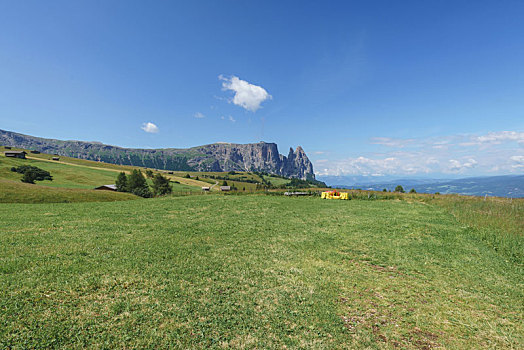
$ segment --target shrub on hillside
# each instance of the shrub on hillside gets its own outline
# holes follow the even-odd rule
[[[11,171],[23,174],[23,176],[21,180],[22,182],[34,184],[34,181],[41,181],[46,180],[53,181],[51,174],[47,171],[44,170],[37,167],[27,165],[23,165],[18,167],[11,167]]]

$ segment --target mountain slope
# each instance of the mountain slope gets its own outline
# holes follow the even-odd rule
[[[226,143],[213,144],[184,149],[169,148],[165,149],[135,149],[106,145],[98,142],[68,141],[49,139],[31,136],[8,131],[0,130],[0,144],[14,147],[37,150],[43,152],[90,160],[101,161],[114,164],[140,166],[168,170],[191,171],[260,171],[287,177],[294,177],[302,179],[314,179],[313,167],[306,154],[299,145],[296,150],[291,149],[287,157],[280,154],[275,143],[234,144]]]

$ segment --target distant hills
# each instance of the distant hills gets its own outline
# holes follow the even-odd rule
[[[343,188],[358,188],[368,190],[376,190],[380,191],[385,188],[388,190],[394,190],[397,185],[403,186],[404,190],[408,191],[413,188],[420,193],[433,193],[438,192],[444,194],[454,193],[458,194],[482,196],[486,195],[490,196],[511,197],[515,198],[520,197],[524,197],[524,175],[508,175],[504,176],[476,177],[457,179],[453,180],[445,179],[406,179],[388,180],[381,183],[357,182],[350,185],[345,184],[336,184],[323,177],[321,179],[334,187]]]
[[[303,149],[299,145],[295,151],[291,148],[287,156],[280,155],[276,143],[267,143],[263,142],[247,144],[218,143],[184,149],[169,148],[163,149],[139,149],[125,148],[103,144],[98,142],[68,141],[43,138],[31,136],[4,130],[0,130],[0,145],[16,147],[83,159],[122,165],[128,165],[176,171],[251,171],[267,172],[271,174],[308,180],[314,180],[315,176],[312,164]]]

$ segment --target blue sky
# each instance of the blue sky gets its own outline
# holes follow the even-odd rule
[[[216,142],[276,142],[284,155],[290,147],[302,146],[313,161],[316,174],[432,177],[515,174],[524,172],[524,1],[335,1],[315,2],[293,1],[45,1],[0,1],[0,128],[43,137],[96,141],[127,147],[187,147]]]

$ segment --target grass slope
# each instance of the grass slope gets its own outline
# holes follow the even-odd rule
[[[522,348],[524,344],[524,280],[522,266],[509,260],[479,238],[471,228],[459,222],[444,208],[415,201],[329,201],[316,198],[254,196],[201,196],[153,199],[127,202],[29,205],[0,204],[0,342],[0,347],[41,348],[61,347],[164,348],[226,347],[269,348],[433,348]]]
[[[114,184],[118,172],[111,170],[100,169],[81,166],[75,166],[58,162],[37,160],[33,159],[17,159],[0,157],[0,178],[16,181],[20,181],[22,175],[11,171],[11,167],[17,167],[23,165],[28,165],[35,166],[50,172],[53,177],[53,181],[39,181],[38,184],[44,186],[70,188],[77,188],[92,189],[99,186],[107,184]]]
[[[0,179],[0,203],[62,203],[85,202],[101,202],[139,199],[139,197],[126,193],[107,191],[101,191],[73,188],[53,188],[51,187]]]
[[[121,166],[99,162],[89,161],[66,157],[60,157],[60,161],[50,160],[51,156],[44,154],[29,154],[27,159],[6,158],[0,153],[0,180],[5,180],[0,183],[0,202],[27,203],[42,203],[94,201],[107,201],[137,199],[137,197],[118,193],[111,194],[106,191],[74,191],[70,189],[81,189],[90,190],[105,184],[114,184],[118,173],[122,171],[129,173],[134,167]],[[49,171],[53,177],[53,181],[38,181],[37,186],[24,184],[20,182],[22,175],[11,171],[10,169],[21,165],[31,165]],[[173,181],[177,181],[181,183],[172,183],[173,195],[201,192],[201,186],[208,186],[205,183],[189,179],[172,178]],[[42,187],[51,187],[54,189],[46,189]]]

